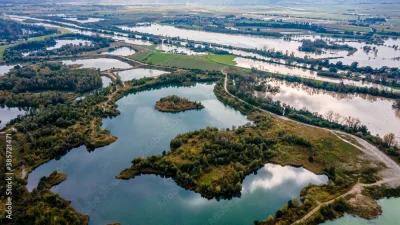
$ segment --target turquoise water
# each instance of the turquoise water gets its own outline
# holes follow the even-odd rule
[[[90,216],[90,225],[102,225],[112,222],[119,222],[124,225],[143,224],[184,225],[217,224],[252,224],[254,220],[266,219],[269,215],[274,213],[291,199],[299,196],[300,190],[309,183],[319,184],[327,181],[326,176],[318,176],[302,168],[284,167],[278,165],[268,164],[259,170],[257,174],[250,175],[244,179],[242,197],[229,200],[208,200],[203,198],[197,193],[180,188],[172,179],[163,178],[153,175],[143,175],[130,180],[118,180],[114,178],[123,169],[131,166],[131,160],[136,157],[143,157],[155,154],[159,154],[164,150],[169,150],[169,141],[178,134],[211,126],[223,128],[245,124],[249,122],[245,116],[217,100],[213,92],[214,85],[208,84],[198,84],[194,87],[169,87],[128,95],[117,102],[121,115],[111,119],[104,119],[102,127],[110,130],[112,135],[118,136],[118,140],[114,143],[89,153],[84,146],[72,150],[60,159],[51,161],[39,167],[30,174],[27,187],[31,190],[36,187],[40,177],[47,175],[56,169],[67,174],[67,179],[59,185],[52,188],[54,192],[71,201],[72,206],[77,210]],[[173,94],[201,102],[206,108],[198,111],[193,110],[174,114],[160,112],[154,109],[155,102],[160,98]]]
[[[381,216],[377,217],[376,219],[368,220],[346,214],[345,216],[334,221],[328,221],[322,224],[325,225],[400,225],[400,215],[399,210],[400,202],[400,198],[390,198],[388,199],[384,199],[378,200],[378,204],[382,207],[383,212]]]

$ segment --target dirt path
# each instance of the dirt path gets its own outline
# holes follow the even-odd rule
[[[279,118],[287,121],[291,121],[306,126],[313,127],[329,131],[343,141],[350,144],[359,149],[366,154],[371,156],[378,161],[384,164],[391,172],[387,177],[382,180],[375,183],[369,184],[356,183],[350,190],[343,194],[329,201],[321,203],[318,203],[318,205],[301,219],[292,224],[296,224],[304,221],[318,211],[323,204],[327,205],[333,203],[337,199],[347,196],[347,195],[361,193],[362,189],[365,187],[375,186],[385,184],[394,181],[400,181],[400,166],[395,162],[388,156],[381,151],[376,147],[364,140],[358,137],[341,131],[333,130],[325,128],[318,127],[300,122],[291,119],[286,117],[274,114],[259,107],[252,106],[263,112],[270,114]],[[222,72],[225,76],[224,82],[224,86],[225,92],[234,98],[244,103],[249,104],[233,95],[227,89],[228,76],[222,69]],[[338,134],[345,135],[349,136],[356,140],[359,145],[357,145],[339,136]]]
[[[340,131],[319,127],[312,125],[293,120],[287,117],[281,116],[260,108],[261,107],[253,106],[254,107],[261,111],[272,115],[284,120],[293,122],[307,126],[321,129],[326,130],[334,134],[340,139],[345,142],[350,144],[359,149],[365,153],[375,156],[376,159],[383,163],[388,167],[396,171],[397,177],[400,177],[400,166],[395,162],[388,156],[381,151],[376,147],[364,140],[356,136]],[[250,104],[238,98],[230,93],[227,88],[227,74],[222,71],[225,76],[224,85],[225,92],[234,98],[244,103]],[[358,146],[339,136],[338,134],[346,135],[356,140],[362,147]]]
[[[389,182],[394,180],[398,180],[400,178],[396,177],[398,178],[389,179],[385,179],[371,184],[366,184],[358,183],[353,186],[350,190],[343,194],[331,200],[321,203],[318,202],[317,206],[312,210],[308,213],[302,218],[291,224],[297,224],[305,221],[320,209],[322,205],[327,205],[331,204],[337,199],[342,198],[348,195],[353,194],[361,194],[362,191],[364,187],[368,187],[381,185]]]

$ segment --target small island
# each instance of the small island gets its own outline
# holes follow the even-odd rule
[[[188,100],[190,99],[180,97],[176,95],[172,95],[170,96],[164,97],[157,101],[155,105],[155,109],[162,112],[180,112],[195,109],[199,110],[205,107],[199,102],[193,101],[195,102]]]
[[[66,174],[64,173],[59,173],[58,171],[54,171],[47,177],[43,176],[40,180],[38,184],[37,189],[40,190],[49,189],[59,184],[65,180],[66,178]]]

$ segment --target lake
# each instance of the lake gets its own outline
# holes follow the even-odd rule
[[[7,73],[13,68],[14,68],[14,65],[1,65],[0,68],[0,76],[2,76]]]
[[[143,175],[130,180],[116,180],[115,176],[123,169],[131,166],[131,160],[135,157],[143,157],[155,154],[159,154],[164,150],[169,150],[169,141],[178,134],[211,126],[223,128],[245,124],[249,122],[244,115],[218,101],[213,92],[214,84],[198,84],[193,87],[168,87],[128,95],[117,102],[121,114],[115,118],[109,119],[104,119],[102,127],[110,130],[112,135],[118,136],[118,140],[114,143],[89,153],[84,146],[72,150],[59,160],[53,160],[39,167],[30,174],[27,186],[30,191],[35,187],[42,176],[49,175],[54,169],[67,173],[67,179],[59,185],[52,188],[54,192],[71,201],[72,206],[78,211],[89,214],[90,218],[89,225],[104,224],[117,221],[123,224],[161,224],[166,225],[185,224],[198,225],[207,223],[220,224],[252,224],[254,220],[267,219],[269,215],[273,214],[291,199],[295,197],[299,198],[300,190],[310,183],[320,184],[328,181],[327,177],[313,174],[305,169],[268,164],[258,170],[257,176],[253,174],[246,177],[243,184],[243,193],[241,197],[230,200],[208,200],[203,198],[197,193],[180,188],[172,179],[166,179],[153,175]],[[196,110],[173,114],[160,112],[154,109],[155,102],[161,98],[173,94],[188,98],[194,101],[199,101],[206,107],[202,110]]]
[[[0,125],[0,129],[1,129],[6,126],[6,124],[12,120],[13,119],[17,118],[18,115],[24,115],[26,111],[20,108],[1,108],[0,106],[0,121],[1,121]]]
[[[102,54],[116,55],[121,56],[126,56],[133,55],[135,52],[136,51],[132,49],[127,47],[122,47],[120,48],[116,48],[115,50],[101,53]]]
[[[162,74],[169,73],[169,72],[159,70],[151,69],[147,69],[140,68],[136,69],[128,70],[125,71],[117,72],[121,78],[122,81],[128,81],[134,79],[139,79],[145,77],[153,77],[158,76]]]
[[[111,83],[112,85],[112,80],[110,78],[103,76],[101,76],[103,86],[102,84],[102,86],[103,88],[108,87]]]
[[[67,60],[61,61],[65,64],[68,65],[72,65],[76,64],[83,65],[79,68],[97,68],[101,70],[101,71],[110,69],[115,68],[119,68],[123,69],[132,67],[130,65],[124,62],[115,59],[101,58],[97,58],[95,59],[83,59],[71,60]]]

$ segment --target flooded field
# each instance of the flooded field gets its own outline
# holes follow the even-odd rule
[[[69,18],[64,18],[64,19],[76,22],[82,23],[86,23],[99,22],[105,19],[99,18],[91,18],[91,17],[83,19],[80,19],[72,17],[67,17]]]
[[[343,94],[319,90],[301,85],[274,80],[270,80],[268,83],[274,86],[280,86],[280,93],[271,94],[266,94],[273,98],[273,100],[278,100],[297,109],[307,108],[310,112],[317,112],[322,115],[331,110],[336,113],[340,114],[342,117],[339,121],[343,121],[345,116],[346,117],[360,118],[362,124],[366,125],[372,134],[379,134],[382,138],[385,134],[394,133],[399,141],[400,139],[400,111],[396,110],[392,108],[393,100],[384,98],[355,94]]]
[[[316,72],[310,70],[289,66],[272,63],[265,62],[261,61],[238,57],[233,60],[235,60],[237,66],[245,68],[256,68],[257,70],[275,73],[285,75],[296,76],[305,78],[318,80],[330,82],[335,83],[339,83],[343,82],[345,84],[354,86],[365,87],[373,87],[378,88],[384,90],[390,91],[393,89],[385,86],[368,82],[357,81],[346,79],[338,79],[320,76],[318,76]],[[394,89],[392,91],[399,91]]]
[[[66,45],[90,45],[93,43],[90,41],[79,39],[75,39],[73,40],[56,40],[56,45],[51,47],[47,47],[46,50],[51,50],[58,49]]]
[[[331,59],[331,62],[341,61],[345,64],[350,64],[355,61],[359,62],[359,66],[370,66],[375,68],[379,68],[383,66],[397,67],[399,63],[400,51],[393,48],[391,46],[400,44],[400,40],[389,39],[385,41],[385,44],[381,46],[375,45],[367,45],[377,50],[367,53],[362,49],[366,44],[356,42],[348,40],[343,42],[341,39],[328,39],[337,42],[337,44],[347,44],[358,49],[358,51],[348,57],[348,51],[324,50],[322,54],[309,53],[300,51],[298,49],[301,45],[300,39],[318,39],[322,37],[318,36],[299,36],[290,41],[279,38],[260,37],[244,35],[235,35],[219,33],[213,33],[201,31],[181,29],[170,26],[155,24],[151,24],[151,26],[127,27],[122,27],[120,28],[130,30],[157,35],[162,35],[168,37],[178,37],[195,41],[199,41],[220,44],[228,46],[247,48],[255,48],[260,49],[280,51],[284,53],[292,54],[297,57],[301,57],[308,56],[314,58],[324,58],[341,57],[338,59]]]
[[[151,26],[128,27],[124,26],[120,28],[124,29],[157,35],[161,35],[167,37],[179,37],[183,39],[213,43],[236,47],[266,49],[292,53],[296,56],[300,57],[309,56],[316,58],[335,57],[348,55],[345,51],[321,55],[310,53],[305,53],[298,50],[301,43],[297,41],[286,41],[281,38],[272,38],[260,37],[245,35],[235,35],[219,33],[213,33],[202,31],[181,29],[170,26],[155,24],[151,24]]]
[[[173,45],[162,44],[157,46],[157,49],[168,53],[178,54],[189,55],[203,55],[208,54],[205,52],[196,52],[187,48],[183,47],[173,46],[175,45]]]

